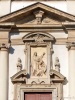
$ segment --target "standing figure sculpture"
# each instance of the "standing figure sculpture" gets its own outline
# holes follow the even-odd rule
[[[35,76],[42,76],[46,74],[46,66],[43,60],[44,55],[46,54],[44,53],[40,56],[37,55],[37,52],[34,52],[32,59],[32,75]]]

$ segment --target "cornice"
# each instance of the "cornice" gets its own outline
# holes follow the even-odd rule
[[[70,21],[75,21],[75,16],[67,13],[59,10],[55,8],[49,6],[39,2],[36,3],[29,6],[19,10],[11,13],[4,16],[0,17],[0,22],[4,22],[10,20],[8,21],[14,21],[14,18],[16,19],[21,17],[18,16],[22,15],[20,16],[24,15],[23,16],[27,14],[28,12],[32,11],[32,12],[38,8],[45,10],[43,11],[47,11],[47,12],[52,14],[57,17],[57,15],[60,20],[62,19]],[[13,19],[13,20],[12,20],[12,19]]]
[[[49,30],[49,29],[53,30],[51,29],[58,30],[63,30],[64,26],[66,29],[66,30],[70,30],[71,28],[71,30],[75,29],[75,22],[62,22],[58,24],[52,24],[46,25],[48,24],[43,24],[37,25],[39,24],[32,24],[34,25],[30,24],[26,24],[22,25],[22,24],[8,23],[7,22],[5,23],[0,23],[0,31],[5,30],[11,30],[9,29],[18,30],[16,29],[24,31],[23,30],[25,31],[30,30],[31,32],[31,30],[36,31],[37,29]],[[33,30],[33,29],[34,29],[35,30]],[[39,31],[40,30],[38,30],[38,31]]]
[[[58,45],[66,45],[67,41],[67,38],[56,38],[56,42],[53,44]],[[22,39],[11,39],[11,45],[24,45],[24,43]]]

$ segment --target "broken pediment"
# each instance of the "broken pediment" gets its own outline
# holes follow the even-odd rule
[[[27,75],[26,70],[22,70],[16,73],[16,74],[11,77],[12,84],[13,83],[26,83]],[[55,83],[59,82],[57,83],[61,83],[65,82],[65,80],[66,78],[60,73],[54,70],[51,70],[50,72],[50,76],[51,82]],[[32,81],[31,84],[38,84],[34,81]],[[43,84],[44,83],[45,85],[44,81],[40,81],[41,83],[39,84]]]
[[[63,82],[64,82],[66,78],[60,73],[55,70],[51,70],[50,73],[51,81],[57,83],[55,82],[60,82],[58,83]]]
[[[72,15],[59,10],[54,8],[38,2],[39,3],[36,3],[32,5],[29,6],[17,11],[11,13],[0,18],[0,22],[2,23],[3,22],[13,22],[17,24],[26,24],[24,23],[29,24],[60,24],[60,22],[66,22],[64,21],[73,22],[75,21],[75,16]]]
[[[11,77],[11,81],[14,83],[26,83],[26,79],[27,75],[26,70],[22,70],[16,73],[16,74]]]

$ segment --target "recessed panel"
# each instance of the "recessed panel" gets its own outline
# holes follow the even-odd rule
[[[45,76],[46,76],[47,68],[47,47],[31,47],[31,75],[34,76],[40,77]]]

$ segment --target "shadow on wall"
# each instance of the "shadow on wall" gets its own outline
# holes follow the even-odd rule
[[[66,85],[68,82],[67,78],[65,78],[65,82],[64,80],[63,85]]]
[[[12,30],[10,32],[9,37],[9,41],[11,44],[11,36],[15,36],[20,34],[19,30],[17,29],[14,30],[16,31]]]
[[[20,33],[18,29],[14,29],[16,30],[14,31],[11,30],[9,36],[10,41],[9,39],[10,43],[11,43],[11,36],[18,35],[20,34],[18,33]],[[12,47],[9,48],[9,53],[12,54],[14,54],[15,49]]]
[[[9,35],[11,39],[12,34],[13,35],[19,35],[19,30],[18,29],[14,29],[16,30],[14,31],[11,30]]]
[[[12,47],[9,48],[9,53],[12,54],[14,54],[15,49]]]

